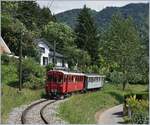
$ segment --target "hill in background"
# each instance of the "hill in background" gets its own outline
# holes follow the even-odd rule
[[[99,29],[100,28],[105,28],[109,23],[111,19],[112,15],[119,11],[125,18],[128,16],[134,17],[133,18],[133,19],[138,26],[148,25],[148,21],[149,7],[148,3],[139,3],[137,4],[129,4],[125,6],[121,7],[107,7],[101,11],[98,12],[94,10],[90,10],[94,19],[95,19],[95,22]],[[79,13],[80,13],[81,9],[73,9],[57,14],[56,13],[56,17],[59,22],[62,22],[74,28],[77,22],[77,18]]]
[[[104,9],[98,12],[94,10],[90,9],[90,12],[94,19],[97,26],[99,30],[104,29],[105,29],[108,27],[112,17],[115,13],[120,12],[124,18],[127,18],[129,16],[131,16],[132,17],[134,22],[136,26],[138,31],[139,31],[142,42],[146,47],[147,52],[148,52],[149,40],[149,5],[148,3],[140,3],[134,4],[132,3],[122,7],[107,7]],[[64,23],[68,25],[74,29],[77,23],[77,19],[79,12],[80,14],[81,9],[73,9],[55,15],[58,22],[60,22]]]

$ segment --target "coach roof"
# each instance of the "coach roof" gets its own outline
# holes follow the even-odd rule
[[[67,71],[59,70],[51,70],[49,71],[60,72],[66,75],[76,75],[85,76],[85,74],[81,73],[68,72]]]
[[[86,77],[105,77],[105,75],[92,74],[85,74]]]

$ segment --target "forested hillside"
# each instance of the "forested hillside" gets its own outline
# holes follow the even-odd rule
[[[148,53],[149,43],[148,32],[149,32],[148,28],[149,22],[149,5],[145,3],[139,3],[135,4],[129,4],[125,6],[121,7],[107,7],[101,11],[98,12],[94,10],[90,9],[90,12],[91,14],[94,19],[96,25],[101,32],[101,29],[107,29],[111,21],[111,19],[114,14],[119,12],[124,18],[128,18],[126,17],[130,16],[133,18],[133,22],[134,22],[138,31],[139,32],[142,39],[142,43],[146,46],[147,53]],[[77,19],[78,15],[82,9],[73,9],[55,15],[58,22],[61,22],[66,24],[73,28],[75,28],[77,24]]]
[[[101,11],[98,12],[93,10],[90,10],[92,14],[93,18],[94,18],[96,23],[99,28],[107,26],[108,23],[110,23],[112,15],[117,12],[119,11],[124,17],[131,16],[132,16],[136,24],[140,26],[141,25],[148,25],[148,16],[149,6],[148,4],[140,3],[138,4],[129,4],[123,7],[107,7]],[[58,21],[63,22],[67,24],[73,28],[74,28],[77,22],[77,17],[81,10],[82,9],[73,9],[57,14],[56,13],[56,17]]]

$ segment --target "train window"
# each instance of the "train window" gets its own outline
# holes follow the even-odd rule
[[[62,77],[60,75],[57,79],[57,83],[62,83]]]
[[[80,76],[78,76],[78,82],[80,82]]]
[[[87,82],[91,82],[90,78],[86,79],[89,81]]]
[[[98,77],[96,77],[96,83],[98,81]]]
[[[52,75],[48,75],[47,80],[48,81],[52,81],[53,79]]]
[[[80,77],[80,81],[82,81],[82,77]]]
[[[75,80],[76,80],[77,83],[78,81],[78,77],[77,75]]]
[[[69,82],[72,82],[72,76],[69,76]]]
[[[101,78],[99,76],[99,81],[101,81]]]
[[[77,77],[76,75],[74,79],[75,81],[76,83],[77,81]]]

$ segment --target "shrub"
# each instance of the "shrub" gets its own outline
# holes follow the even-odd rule
[[[35,89],[43,87],[44,83],[45,73],[45,68],[39,65],[35,60],[31,58],[26,58],[28,59],[24,59],[22,65],[22,70],[23,74],[22,72],[23,86],[25,87]]]
[[[54,65],[49,63],[46,67],[46,71],[52,70],[54,66]]]
[[[132,96],[136,95],[136,99],[144,99],[145,100],[149,98],[149,93],[147,92],[142,92],[138,93],[128,93],[124,95],[124,97],[125,101],[127,97],[128,99],[131,95]]]
[[[18,59],[15,58],[15,57],[4,54],[2,54],[1,57],[1,64],[4,65],[12,64],[16,64]]]
[[[148,100],[146,100],[140,99],[140,100],[136,98],[136,95],[132,96],[131,96],[126,99],[127,103],[127,104],[131,109],[131,121],[129,122],[136,124],[148,124],[148,115],[149,117],[148,112],[149,108],[149,104]]]
[[[41,88],[43,87],[44,79],[45,78],[39,78],[35,76],[31,75],[28,77],[28,81],[24,82],[24,87],[32,89],[36,89]]]
[[[2,61],[0,62],[3,64],[9,64],[10,60],[10,59],[7,55],[3,54],[1,57]]]
[[[140,100],[137,102],[139,102],[135,108],[132,108],[133,112],[132,110],[131,122],[133,123],[140,124],[148,124],[148,115],[149,117],[148,111],[149,107],[148,100]]]
[[[116,83],[123,83],[125,80],[125,78],[122,72],[113,71],[112,73],[111,71],[109,78],[111,81],[111,82]]]
[[[148,124],[148,112],[144,112],[136,111],[137,112],[133,112],[131,119],[131,122],[135,124]]]

